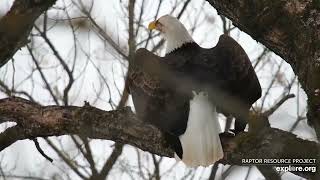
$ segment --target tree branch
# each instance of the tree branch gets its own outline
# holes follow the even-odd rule
[[[10,10],[0,21],[0,67],[1,67],[8,62],[11,57],[15,54],[17,50],[24,46],[28,43],[28,36],[31,31],[35,21],[39,16],[56,2],[56,0],[15,0]]]
[[[162,156],[173,157],[173,151],[165,141],[163,134],[155,127],[139,120],[131,110],[127,107],[112,111],[105,111],[86,105],[84,107],[66,106],[41,106],[30,101],[19,98],[8,98],[0,100],[0,122],[13,121],[17,123],[16,126],[6,129],[0,136],[0,150],[3,150],[11,144],[18,140],[40,137],[59,136],[69,134],[76,134],[96,139],[108,139],[120,143],[129,144],[137,147],[143,150]],[[320,159],[319,154],[320,145],[314,142],[301,139],[290,133],[277,129],[267,127],[256,133],[243,133],[236,137],[222,137],[222,141],[225,154],[224,159],[220,162],[231,164],[242,165],[242,158],[306,158],[317,159],[317,167],[319,168]],[[309,172],[305,172],[301,175],[305,177],[313,177],[317,175]],[[306,154],[304,149],[309,149]],[[10,138],[10,143],[7,142]]]
[[[293,98],[296,96],[293,94],[289,94],[287,95],[286,95],[279,101],[273,106],[268,110],[264,112],[264,114],[267,118],[268,117],[274,113],[284,102],[291,98]]]
[[[314,126],[317,133],[318,139],[320,139],[320,96],[317,96],[315,92],[320,88],[320,10],[320,1],[316,0],[302,0],[298,1],[284,0],[262,0],[258,1],[252,0],[207,0],[212,6],[216,8],[219,13],[229,18],[238,28],[247,33],[256,40],[260,42],[277,54],[290,64],[293,70],[298,77],[301,84],[308,96],[308,121]]]
[[[76,134],[95,139],[107,139],[126,144],[130,144],[139,148],[145,150],[164,156],[172,156],[174,152],[170,149],[163,149],[167,146],[161,132],[153,126],[147,125],[136,118],[131,109],[127,107],[112,111],[105,111],[86,105],[82,107],[70,106],[42,106],[21,98],[15,97],[0,100],[0,122],[11,121],[16,122],[17,125],[8,129],[0,134],[0,149],[1,151],[13,143],[3,143],[7,141],[4,137],[9,133],[8,137],[15,138],[15,141],[37,137],[59,136],[69,134]]]

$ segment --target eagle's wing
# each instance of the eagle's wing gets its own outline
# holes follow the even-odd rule
[[[150,96],[154,96],[156,92],[160,89],[160,85],[159,78],[153,74],[152,73],[153,71],[158,72],[157,65],[158,61],[161,61],[161,57],[155,55],[146,49],[142,48],[137,50],[133,60],[130,65],[129,70],[128,78],[129,80],[129,85],[130,89],[133,87],[137,88],[141,88],[142,91]],[[159,96],[159,93],[155,95]]]
[[[156,92],[158,96],[161,89],[174,89],[178,90],[183,91],[182,89],[183,85],[190,81],[190,78],[183,72],[183,68],[186,63],[187,59],[177,56],[173,56],[175,57],[169,56],[161,57],[156,55],[144,48],[139,48],[136,52],[134,59],[131,63],[129,70],[129,74],[130,80],[135,86],[139,86],[141,88],[150,95],[152,95],[151,91],[152,92]],[[191,95],[191,91],[186,94]],[[186,92],[179,92],[184,93]]]
[[[170,71],[171,66],[166,63],[166,59],[158,56],[145,49],[139,49],[130,65],[128,78],[129,80],[129,88],[132,95],[134,105],[138,116],[143,120],[148,121],[154,124],[159,128],[177,135],[184,131],[186,129],[180,128],[186,126],[189,108],[189,100],[187,96],[179,93],[163,79],[169,79],[173,76]]]
[[[221,86],[229,91],[229,93],[233,94],[239,98],[244,102],[251,106],[255,101],[261,97],[261,87],[255,72],[247,55],[243,48],[232,38],[227,35],[221,35],[217,44],[214,48],[213,48],[204,52],[211,54],[206,56],[210,58],[207,62],[202,62],[206,67],[210,67],[211,72],[216,76],[217,81],[222,83]]]
[[[169,92],[164,91],[164,87],[161,87],[162,85],[156,75],[151,73],[153,69],[157,72],[156,64],[151,63],[157,63],[162,57],[157,56],[145,49],[138,49],[133,59],[130,63],[128,75],[129,92],[132,96],[133,101],[138,117],[142,120],[146,121],[150,121],[153,123],[150,115],[158,108],[162,108],[163,104],[165,101],[165,93]]]
[[[237,118],[236,123],[236,130],[240,131],[244,129],[250,108],[254,102],[258,100],[261,96],[261,87],[257,77],[249,59],[242,47],[232,38],[226,35],[221,35],[217,44],[214,48],[208,49],[204,49],[201,54],[199,59],[194,59],[193,65],[195,74],[198,81],[203,81],[211,92],[208,93],[212,96],[212,100],[217,106],[219,111],[227,115],[231,114]]]
[[[167,72],[169,67],[168,64],[164,63],[164,58],[158,56],[145,49],[140,49],[136,51],[134,59],[130,64],[128,78],[129,90],[131,94],[137,115],[141,120],[149,122],[155,125],[165,133],[166,140],[171,147],[175,149],[180,158],[182,155],[182,147],[178,137],[185,131],[189,110],[189,99],[185,96],[178,93],[172,88],[169,88],[168,84],[162,81],[170,76]]]

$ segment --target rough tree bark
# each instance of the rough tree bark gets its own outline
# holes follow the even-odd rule
[[[291,65],[308,97],[308,121],[315,127],[318,137],[320,137],[320,29],[320,4],[318,0],[262,0],[258,1],[252,0],[206,0],[221,13],[232,20],[235,25],[269,48],[284,59]],[[85,135],[91,138],[109,139],[119,142],[129,144],[159,155],[172,157],[173,153],[164,140],[161,132],[156,128],[139,121],[128,108],[107,112],[89,106],[75,107],[42,106],[19,98],[0,99],[0,123],[10,121],[17,122],[16,126],[6,129],[0,136],[0,151],[18,140],[37,137],[58,136],[66,134],[76,134]],[[252,133],[244,133],[236,138],[222,139],[225,152],[225,156],[222,162],[241,165],[241,158],[317,158],[318,172],[314,174],[305,172],[301,176],[315,179],[319,179],[320,145],[314,142],[300,139],[293,134],[264,125]],[[4,65],[14,54],[18,49],[27,43],[27,37],[36,18],[56,1],[54,0],[16,0],[10,11],[0,20],[0,66]],[[268,120],[263,116],[256,118],[262,122]]]
[[[9,61],[16,52],[19,49],[24,46],[28,43],[28,37],[36,20],[39,16],[56,2],[56,0],[15,0],[10,10],[0,21],[0,68]]]
[[[60,135],[76,134],[89,137],[95,139],[109,139],[118,142],[135,146],[162,156],[172,156],[173,152],[165,143],[161,132],[156,128],[138,120],[133,112],[127,107],[112,111],[109,112],[100,110],[89,105],[85,105],[84,107],[66,106],[42,106],[27,100],[20,98],[8,98],[0,100],[0,123],[9,121],[17,123],[17,125],[7,129],[7,130],[0,134],[0,151],[11,145],[13,143],[18,140],[27,139],[31,139],[35,137],[62,136]]]
[[[149,152],[162,156],[173,157],[173,151],[165,141],[162,132],[152,125],[143,122],[136,118],[130,108],[124,108],[112,111],[104,111],[88,105],[83,107],[67,106],[42,106],[30,101],[20,98],[8,98],[0,100],[0,123],[11,121],[18,125],[9,128],[0,134],[0,151],[9,146],[16,141],[26,139],[31,139],[35,137],[40,137],[57,136],[75,134],[88,137],[95,139],[107,139],[126,144],[132,145]],[[225,156],[221,162],[230,164],[243,165],[242,159],[261,158],[269,159],[282,158],[309,158],[318,160],[315,166],[320,167],[319,163],[320,157],[319,153],[320,145],[314,142],[298,138],[294,135],[288,132],[273,128],[265,127],[257,133],[244,133],[234,138],[224,138],[222,139]],[[300,176],[311,178],[315,178],[316,173],[305,172]]]

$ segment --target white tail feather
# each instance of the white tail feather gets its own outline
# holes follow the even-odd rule
[[[216,111],[216,107],[210,102],[207,93],[201,92],[198,94],[194,93],[194,98],[190,102],[190,108],[188,121],[186,130],[184,134],[179,137],[181,142],[183,151],[182,160],[186,165],[190,167],[203,166],[208,166],[212,164],[223,157],[223,152],[219,136],[219,134],[221,131],[220,125],[218,121],[218,115]],[[181,159],[175,154],[176,159],[179,160]]]

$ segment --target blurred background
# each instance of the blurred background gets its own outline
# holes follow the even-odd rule
[[[124,89],[124,84],[128,66],[136,49],[143,47],[159,55],[164,55],[165,43],[158,32],[150,32],[147,28],[148,23],[166,14],[171,14],[179,18],[192,35],[195,41],[203,47],[209,48],[215,46],[221,34],[228,34],[239,42],[249,56],[262,86],[263,95],[254,105],[253,110],[259,112],[270,108],[289,93],[297,96],[288,100],[269,118],[271,126],[292,132],[304,139],[315,140],[315,132],[306,124],[306,96],[291,68],[285,61],[254,40],[248,35],[232,25],[231,21],[219,15],[215,9],[204,0],[97,0],[58,0],[56,4],[38,19],[30,35],[30,43],[16,53],[12,60],[0,69],[0,94],[1,98],[14,95],[22,97],[39,103],[43,105],[71,105],[82,106],[86,100],[93,106],[106,110],[115,110],[121,101],[132,107],[132,99]],[[237,180],[246,179],[250,180],[265,179],[255,167],[246,167],[217,164],[208,167],[188,168],[182,163],[171,158],[161,157],[143,151],[129,145],[123,146],[107,140],[97,140],[82,138],[75,136],[60,136],[62,137],[39,138],[40,145],[48,156],[54,159],[53,164],[39,154],[31,140],[20,141],[7,148],[0,153],[0,179],[32,179],[36,180],[63,179],[140,179],[144,180],[173,179],[224,179]],[[0,0],[0,16],[4,15],[11,7],[13,0]],[[290,173],[281,174],[283,179],[302,179]],[[226,123],[226,117],[220,115],[220,122],[223,130]],[[11,122],[0,126],[1,130],[11,126]]]

